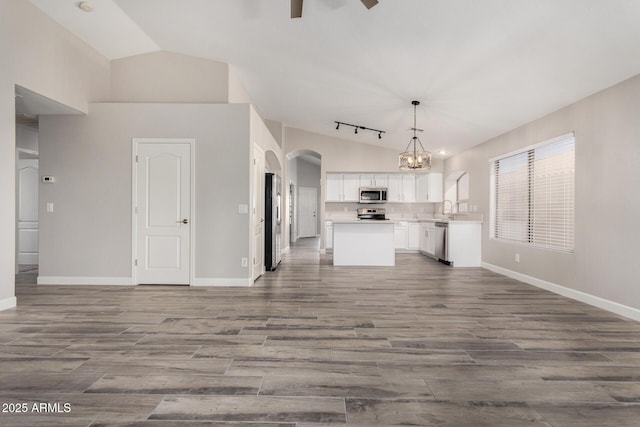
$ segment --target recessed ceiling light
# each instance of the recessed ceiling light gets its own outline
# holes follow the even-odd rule
[[[447,153],[445,150],[441,150],[440,149],[439,154],[444,155],[448,154]]]
[[[79,8],[83,11],[88,12],[92,12],[93,10],[94,9],[92,4],[86,1],[82,1],[78,3],[78,8]]]

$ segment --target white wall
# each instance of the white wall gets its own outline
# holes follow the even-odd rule
[[[640,267],[638,245],[640,241],[640,194],[638,190],[640,174],[640,75],[628,80],[448,159],[445,163],[445,175],[454,170],[467,170],[470,174],[470,198],[484,215],[482,253],[484,262],[525,275],[640,310]],[[489,239],[489,158],[573,131],[576,136],[576,192],[575,253],[568,254],[532,248]],[[514,252],[520,252],[520,263],[514,263]]]
[[[163,51],[139,55],[111,61],[111,101],[115,102],[182,103],[227,103],[229,98],[229,68],[227,64],[186,55]]]
[[[33,127],[19,124],[17,124],[15,129],[16,133],[16,147],[38,152],[38,129]]]
[[[238,213],[238,204],[250,204],[250,161],[249,130],[250,110],[248,104],[129,104],[108,103],[90,105],[88,116],[42,116],[40,126],[40,174],[53,175],[57,180],[55,184],[41,185],[40,210],[41,243],[40,252],[40,275],[46,277],[94,277],[131,278],[131,234],[132,138],[191,137],[196,139],[195,181],[195,277],[201,279],[249,279],[250,270],[240,265],[241,258],[250,256],[250,216]],[[54,202],[54,213],[46,213],[46,202]]]
[[[19,85],[81,111],[86,111],[88,101],[107,99],[109,94],[109,64],[107,60],[57,24],[28,2],[19,0],[0,0],[0,58],[3,58],[0,76],[0,310],[15,305],[14,269],[15,265],[15,84]]]
[[[227,98],[229,103],[242,103],[253,104],[253,103],[243,84],[240,79],[234,66],[228,64],[228,91]]]
[[[282,122],[278,121],[270,120],[265,120],[265,124],[274,138],[277,144],[282,148],[284,127]]]

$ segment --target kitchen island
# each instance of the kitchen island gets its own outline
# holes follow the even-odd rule
[[[347,220],[343,221],[333,221],[333,265],[338,266],[395,266],[394,229],[394,224],[388,220]]]

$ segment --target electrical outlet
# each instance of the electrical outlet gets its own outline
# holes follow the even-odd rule
[[[50,202],[49,201],[46,205],[46,209],[48,213],[50,213],[54,212],[54,203]]]
[[[248,258],[242,258],[241,261],[241,266],[243,267],[247,267],[248,265]]]
[[[515,255],[514,259],[516,263],[519,263],[520,261],[520,255],[519,253],[515,253]]]

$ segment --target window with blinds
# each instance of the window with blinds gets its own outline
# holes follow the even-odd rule
[[[572,252],[574,247],[575,183],[575,136],[571,133],[491,160],[491,207],[490,238],[516,242],[543,248]]]

